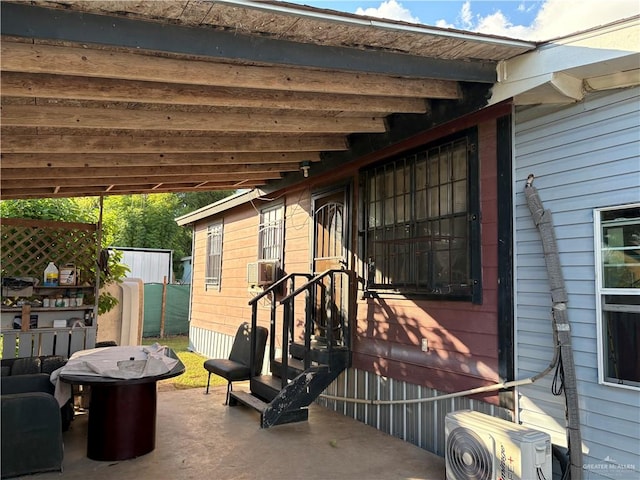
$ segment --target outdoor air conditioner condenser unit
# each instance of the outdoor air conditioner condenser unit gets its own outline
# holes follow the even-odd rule
[[[551,440],[548,434],[481,413],[467,410],[448,413],[445,418],[445,437],[446,441],[445,454],[446,476],[447,480],[552,480],[552,470]]]

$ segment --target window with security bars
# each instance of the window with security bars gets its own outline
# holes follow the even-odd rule
[[[457,136],[394,159],[363,172],[362,177],[364,218],[361,233],[367,261],[367,289],[372,290],[387,290],[425,294],[441,297],[457,297],[480,303],[480,253],[477,142],[477,133],[474,129]]]
[[[208,225],[207,234],[205,284],[207,286],[220,286],[221,276],[222,246],[223,226],[222,221],[214,224]]]
[[[281,204],[280,206],[268,208],[261,211],[259,230],[259,251],[258,260],[275,260],[280,261],[282,257],[283,239],[283,226],[284,208]]]

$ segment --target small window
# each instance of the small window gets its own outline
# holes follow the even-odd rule
[[[457,298],[481,303],[480,262],[477,133],[475,128],[426,146],[410,154],[397,157],[363,172],[361,180],[364,217],[361,230],[368,270],[366,274],[368,290],[413,293],[444,298]]]
[[[221,277],[222,243],[223,226],[222,222],[219,222],[208,226],[207,234],[205,284],[207,286],[220,286]]]
[[[620,207],[599,209],[594,212],[597,297],[599,330],[600,376],[601,383],[640,387],[640,204]]]
[[[268,208],[261,211],[259,230],[259,245],[258,260],[268,260],[281,261],[282,257],[283,241],[283,228],[284,208],[281,204],[280,206]]]

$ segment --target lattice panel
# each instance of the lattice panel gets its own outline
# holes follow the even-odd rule
[[[97,247],[97,227],[93,224],[47,221],[40,220],[3,218],[0,225],[1,257],[1,268],[2,276],[31,276],[43,281],[43,273],[49,262],[53,261],[59,269],[66,264],[73,263],[80,271],[79,284],[95,284],[95,269],[98,252]]]

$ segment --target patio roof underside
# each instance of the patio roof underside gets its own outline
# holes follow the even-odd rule
[[[284,4],[251,4],[247,2],[176,1],[140,2],[38,2],[2,2],[1,98],[2,104],[0,193],[3,199],[221,190],[260,187],[300,176],[301,162],[311,162],[312,168],[332,152],[347,151],[356,135],[384,135],[390,119],[399,114],[419,119],[430,115],[435,102],[458,105],[469,86],[492,87],[497,62],[532,49],[531,43],[392,22],[376,22],[358,17]]]

